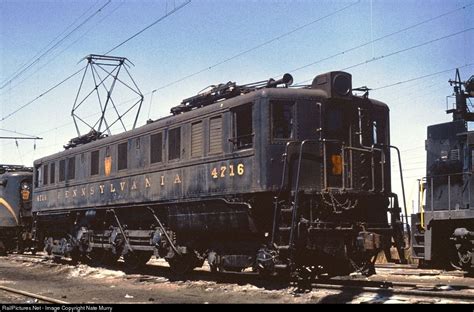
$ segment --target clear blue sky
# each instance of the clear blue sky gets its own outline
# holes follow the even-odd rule
[[[460,0],[358,0],[320,1],[192,0],[192,2],[116,50],[112,54],[129,58],[136,65],[129,70],[146,98],[138,124],[167,115],[171,107],[209,85],[231,80],[243,84],[291,72],[297,82],[308,80],[322,72],[342,69],[364,62],[369,62],[347,70],[352,74],[354,86],[379,87],[437,72],[474,63],[474,0]],[[112,1],[18,77],[0,89],[0,120],[85,65],[80,59],[91,53],[102,54],[186,1],[182,0],[146,1],[142,0]],[[108,0],[84,1],[0,0],[0,84],[4,84],[26,63],[47,50],[66,34],[105,4]],[[453,92],[447,81],[455,76],[452,71],[392,87],[372,91],[369,96],[386,102],[391,108],[392,143],[400,147],[403,154],[408,199],[416,198],[415,179],[424,175],[424,143],[427,125],[451,120],[445,113],[446,97]],[[62,150],[62,145],[77,134],[69,114],[82,76],[78,75],[56,89],[0,123],[0,128],[43,137],[43,141],[37,141],[35,151],[32,141],[18,141],[18,148],[14,141],[0,140],[0,163],[32,165],[34,159]],[[223,61],[219,65],[154,93],[151,107],[150,91]],[[417,24],[421,25],[340,55],[344,51]],[[474,71],[473,65],[461,69],[461,77],[466,80]],[[98,109],[91,105],[82,113],[92,115]],[[116,98],[118,103],[130,99],[129,95]],[[16,135],[0,129],[1,136]],[[293,70],[314,62],[318,63],[299,70]],[[399,180],[395,177],[393,182],[396,190]],[[316,62],[334,55],[329,60]]]

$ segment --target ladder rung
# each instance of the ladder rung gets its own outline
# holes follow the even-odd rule
[[[291,227],[279,227],[279,230],[282,231],[290,231],[291,229]]]
[[[275,247],[279,250],[289,250],[290,246],[288,245],[280,245]]]
[[[289,208],[287,209],[282,209],[279,211],[283,212],[288,213],[293,211],[293,208]]]

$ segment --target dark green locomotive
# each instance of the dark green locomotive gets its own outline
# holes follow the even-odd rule
[[[241,86],[231,83],[215,86],[209,91],[187,99],[171,110],[172,115],[149,123],[132,131],[96,140],[35,161],[33,210],[36,218],[36,239],[45,244],[45,249],[56,256],[69,255],[77,259],[85,257],[95,261],[116,261],[121,255],[129,266],[144,264],[153,254],[166,259],[174,271],[183,272],[202,265],[206,259],[212,270],[240,271],[249,267],[266,274],[278,271],[293,272],[303,268],[314,273],[346,274],[356,270],[372,272],[375,258],[379,251],[389,249],[394,242],[401,252],[403,247],[400,211],[396,195],[391,192],[389,108],[381,102],[352,94],[351,74],[343,72],[331,72],[316,77],[310,87],[290,88],[292,77],[287,74],[280,80]]]

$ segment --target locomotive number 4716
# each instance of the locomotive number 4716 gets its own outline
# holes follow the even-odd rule
[[[211,172],[211,176],[215,179],[219,178],[223,178],[227,175],[231,177],[235,176],[236,174],[240,176],[244,175],[244,166],[243,164],[239,164],[235,167],[232,163],[228,166],[214,167]]]

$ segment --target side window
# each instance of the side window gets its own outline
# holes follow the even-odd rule
[[[50,182],[51,184],[55,183],[55,162],[54,162],[50,164]]]
[[[198,157],[203,156],[203,125],[202,121],[194,123],[191,126],[191,157]]]
[[[72,158],[68,158],[67,171],[67,178],[68,180],[72,180],[75,179],[75,157],[70,157]]]
[[[39,165],[35,165],[34,180],[34,186],[37,187],[39,186],[41,178],[41,166]]]
[[[49,173],[48,169],[48,165],[44,165],[43,168],[43,185],[47,185],[48,183],[48,173]]]
[[[163,139],[162,133],[158,133],[150,136],[150,162],[153,163],[157,163],[162,162],[162,150],[163,142],[162,137]]]
[[[292,139],[294,136],[294,102],[288,101],[271,101],[272,119],[272,137],[275,139]]]
[[[169,130],[168,139],[168,160],[179,159],[181,155],[180,156],[181,146],[181,128],[174,128],[176,129]]]
[[[252,147],[253,143],[252,108],[252,104],[246,104],[241,106],[240,106],[233,110],[233,133],[234,137],[230,140],[234,145],[234,149],[243,149]]]
[[[65,181],[65,162],[67,162],[63,159],[64,160],[60,160],[59,165],[59,182],[61,182]]]
[[[90,174],[91,176],[98,175],[99,173],[99,152],[98,150],[96,151],[92,151],[91,153],[90,170]]]
[[[127,167],[128,157],[128,144],[129,143],[125,142],[118,145],[118,170],[126,169]]]
[[[217,154],[222,152],[222,118],[223,117],[219,116],[218,117],[214,117],[210,119],[209,128],[209,154]]]

